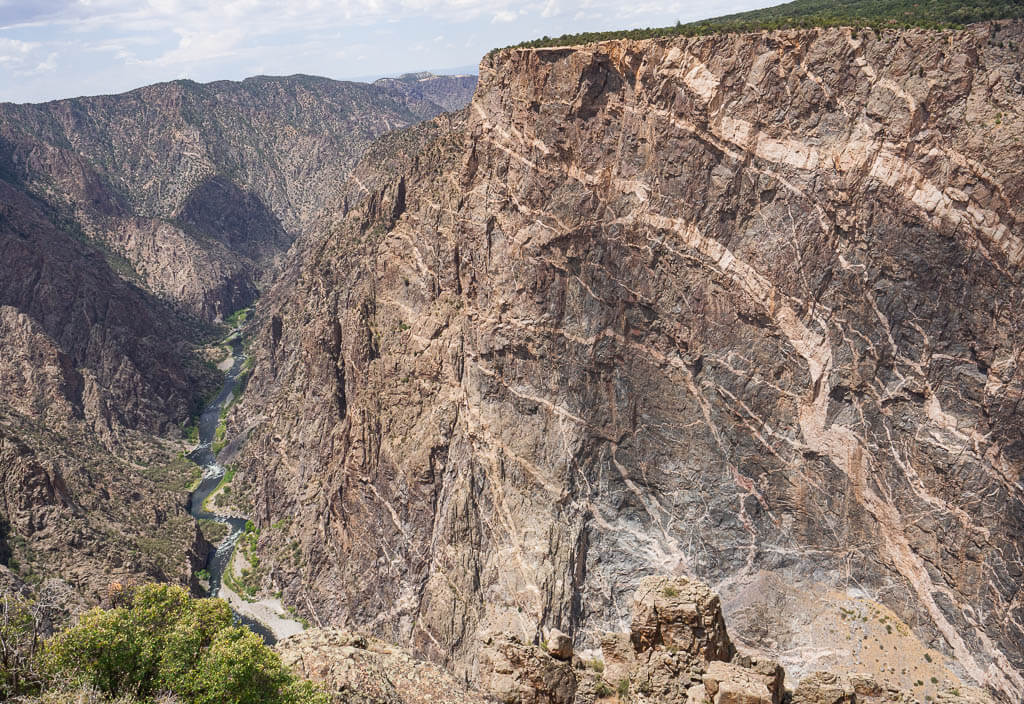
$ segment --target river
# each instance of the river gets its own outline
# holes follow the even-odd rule
[[[209,556],[206,568],[209,573],[209,597],[219,597],[223,590],[239,621],[259,635],[269,644],[276,642],[278,636],[302,629],[301,625],[274,612],[279,611],[280,604],[276,600],[266,601],[250,606],[242,599],[222,585],[223,575],[230,565],[234,549],[245,528],[248,518],[208,511],[203,508],[204,502],[218,486],[226,471],[217,461],[213,445],[222,410],[238,392],[239,378],[247,356],[243,353],[241,332],[237,329],[229,339],[233,361],[218,395],[203,412],[199,421],[199,444],[187,457],[203,469],[202,478],[197,488],[190,494],[188,508],[193,518],[212,520],[229,526],[230,533]],[[274,621],[271,626],[246,612],[259,611],[267,615],[265,620]]]

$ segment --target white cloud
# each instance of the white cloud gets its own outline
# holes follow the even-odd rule
[[[33,72],[38,73],[50,72],[56,70],[58,56],[57,52],[50,52],[45,60],[39,63],[35,68]]]
[[[41,43],[0,37],[0,67],[3,67],[4,72],[22,79],[27,76],[53,71],[56,67],[58,54],[52,51],[44,56]]]
[[[557,0],[547,0],[547,1],[540,15],[545,18],[553,17],[559,14],[560,11]]]
[[[36,42],[28,42],[20,40],[4,38],[0,37],[0,56],[9,57],[25,55],[41,45]]]
[[[195,31],[184,29],[177,32],[180,38],[176,48],[167,52],[153,60],[155,65],[172,66],[194,64],[237,54],[239,46],[245,37],[244,32],[237,28],[230,28],[217,31]]]
[[[496,12],[491,20],[492,24],[497,23],[505,23],[514,21],[517,17],[516,13],[506,10],[501,10]]]

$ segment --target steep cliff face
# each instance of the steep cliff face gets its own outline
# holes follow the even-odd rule
[[[549,626],[572,633],[578,647],[593,647],[599,630],[623,630],[628,595],[642,576],[666,572],[696,574],[720,591],[736,632],[791,665],[874,668],[899,684],[906,675],[852,638],[843,600],[870,601],[948,657],[956,671],[1014,700],[1024,694],[1024,612],[1020,589],[1024,550],[1022,311],[1024,108],[1020,23],[960,32],[809,30],[498,52],[481,63],[481,83],[467,113],[380,141],[341,196],[351,209],[325,222],[264,302],[249,394],[231,422],[251,435],[242,460],[262,525],[268,584],[324,621],[364,626],[460,668],[480,629],[511,629],[530,641]],[[795,633],[798,621],[820,626],[817,638],[755,639],[764,613]]]
[[[144,287],[210,320],[251,303],[268,269],[341,184],[367,144],[376,136],[439,114],[451,100],[468,102],[476,77],[426,77],[413,83],[370,85],[303,76],[225,81],[202,85],[187,81],[158,84],[120,95],[80,98],[35,105],[0,105],[0,169],[29,192],[45,200],[60,213],[66,227],[72,227],[125,258]]]
[[[179,318],[169,306],[131,283],[124,281],[101,250],[58,229],[45,206],[6,181],[0,180],[0,241],[4,254],[0,270],[0,306],[4,312],[3,368],[11,373],[0,391],[0,401],[42,421],[57,424],[59,419],[82,419],[99,438],[112,447],[120,430],[128,428],[160,435],[188,416],[192,399],[209,381],[211,375],[192,357],[193,338],[202,335],[202,329]],[[16,363],[24,353],[24,364]]]

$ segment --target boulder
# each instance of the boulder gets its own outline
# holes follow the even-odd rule
[[[829,672],[815,672],[801,680],[793,694],[791,704],[855,704],[857,699],[855,690],[850,678]]]
[[[694,655],[707,662],[715,660],[728,661],[736,651],[728,636],[718,596],[704,583],[683,577],[650,577],[641,581],[634,598],[630,638],[635,650],[639,652],[660,646]]]
[[[553,628],[549,632],[546,641],[548,652],[554,657],[561,660],[571,660],[573,653],[573,644],[572,640],[568,635],[557,629]]]
[[[576,677],[569,662],[555,658],[548,652],[538,646],[524,643],[512,633],[503,633],[485,638],[477,655],[474,677],[480,688],[490,696],[506,704],[572,704],[576,688]]]
[[[780,704],[784,692],[782,670],[778,665],[771,667],[764,664],[759,667],[749,668],[736,663],[713,661],[708,664],[707,669],[702,678],[707,696],[714,704]]]

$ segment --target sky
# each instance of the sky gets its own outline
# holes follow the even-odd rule
[[[411,71],[470,72],[489,49],[543,36],[574,32],[662,26],[777,4],[779,0],[529,0],[514,2],[497,0],[247,0],[0,0],[0,101],[35,102],[68,97],[121,92],[152,83],[183,78],[204,82],[260,75],[312,74],[339,79],[369,79]]]

